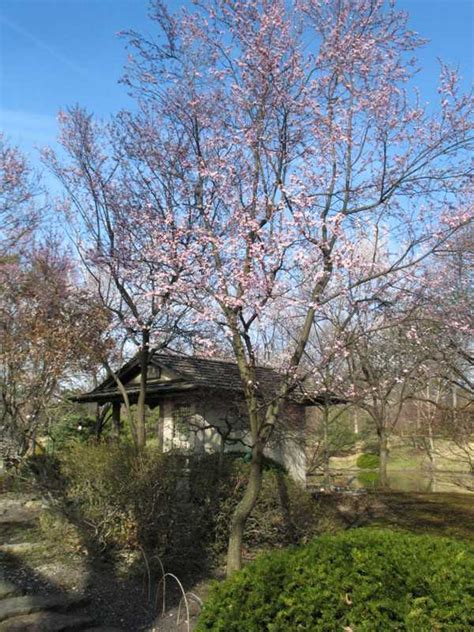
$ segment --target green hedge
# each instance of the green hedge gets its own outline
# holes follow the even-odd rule
[[[317,538],[307,546],[264,555],[226,581],[213,587],[199,620],[196,632],[211,630],[215,632],[287,632],[291,631],[324,632],[351,630],[355,632],[402,631],[430,632],[434,631],[465,632],[474,628],[474,550],[467,545],[447,538],[415,535],[394,531],[367,529],[358,529]]]
[[[376,489],[380,484],[380,473],[376,470],[364,470],[359,472],[357,476],[357,480],[364,488],[369,489]]]
[[[370,453],[364,453],[357,458],[356,464],[358,468],[365,469],[375,469],[379,467],[380,463],[380,459],[378,455]]]

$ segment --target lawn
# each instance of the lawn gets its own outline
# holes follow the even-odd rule
[[[440,535],[453,537],[474,543],[474,494],[437,493],[379,492],[370,496],[377,500],[377,509],[368,520],[368,524],[373,526],[394,527],[421,534]]]
[[[392,446],[390,450],[388,465],[388,470],[413,469],[422,469],[427,467],[429,463],[426,453],[411,446],[403,445]],[[459,452],[453,444],[445,441],[440,441],[437,443],[435,459],[437,469],[441,471],[466,471],[466,465],[463,460],[459,458]],[[341,457],[331,457],[330,462],[331,468],[336,470],[343,469],[352,469],[356,468],[356,462],[361,452]]]

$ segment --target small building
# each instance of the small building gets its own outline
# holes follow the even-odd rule
[[[238,366],[233,362],[189,356],[158,353],[151,352],[147,374],[146,405],[156,412],[156,433],[158,444],[164,452],[176,449],[201,453],[223,451],[249,452],[251,448],[248,420]],[[304,485],[306,480],[306,462],[305,433],[307,408],[322,405],[324,398],[313,391],[302,381],[292,391],[284,403],[281,414],[265,450],[267,456],[282,464],[293,478]],[[109,377],[94,389],[73,399],[78,402],[103,404],[112,403],[114,423],[119,424],[124,399],[114,377]],[[124,386],[131,406],[137,402],[140,388],[140,364],[137,356],[118,370],[117,377]],[[257,367],[257,376],[259,397],[264,407],[274,396],[282,380],[282,375],[272,368]]]

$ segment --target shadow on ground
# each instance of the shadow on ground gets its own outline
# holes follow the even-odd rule
[[[81,540],[77,551],[65,554],[61,542],[53,543],[43,537],[38,525],[39,514],[45,510],[44,499],[32,492],[0,492],[0,632],[50,632],[82,630],[137,632],[155,630],[162,632],[185,630],[185,625],[176,626],[177,608],[181,595],[172,580],[168,579],[165,616],[161,616],[162,605],[161,572],[156,562],[150,558],[145,561],[140,553],[128,559],[101,552],[91,530],[66,502],[62,505],[60,495],[56,488],[54,502],[55,511],[63,511],[76,528]],[[195,585],[196,577],[183,578],[186,590]]]
[[[474,495],[470,494],[454,493],[381,492],[369,495],[377,501],[378,509],[367,524],[397,527],[420,533],[427,533],[433,535],[442,535],[457,538],[474,543]]]

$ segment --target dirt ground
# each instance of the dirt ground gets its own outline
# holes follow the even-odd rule
[[[78,607],[74,606],[74,616],[87,615],[100,629],[130,632],[179,632],[187,630],[185,602],[179,607],[181,593],[175,580],[168,578],[166,589],[166,611],[162,613],[162,586],[159,582],[161,575],[160,570],[151,568],[149,573],[140,556],[111,560],[90,560],[83,548],[65,554],[61,542],[54,543],[54,538],[46,537],[39,527],[39,520],[46,507],[41,499],[25,493],[0,493],[0,582],[14,587],[16,595],[46,598],[56,594],[77,602],[77,595],[85,596]],[[190,631],[194,628],[200,610],[199,603],[205,596],[207,582],[192,586],[192,596],[188,596]],[[74,627],[69,629],[91,629]]]
[[[129,632],[181,632],[188,629],[185,614],[184,602],[178,607],[182,595],[176,581],[171,576],[167,579],[165,612],[162,614],[162,587],[160,583],[161,573],[157,567],[148,569],[140,553],[129,553],[121,558],[92,560],[82,547],[64,554],[64,543],[52,533],[45,537],[44,528],[39,530],[39,522],[46,509],[44,501],[30,494],[7,492],[0,495],[0,579],[14,585],[20,595],[43,595],[60,594],[66,597],[85,596],[84,602],[74,608],[74,613],[90,617],[102,629]],[[474,495],[389,492],[354,496],[342,494],[329,495],[321,501],[336,508],[343,525],[347,528],[370,525],[384,527],[395,527],[412,531],[450,536],[474,542]],[[206,577],[198,583],[185,582],[185,590],[194,593],[189,598],[190,630],[194,629],[200,611],[199,602],[205,600],[210,578]],[[222,576],[222,569],[216,574]]]

